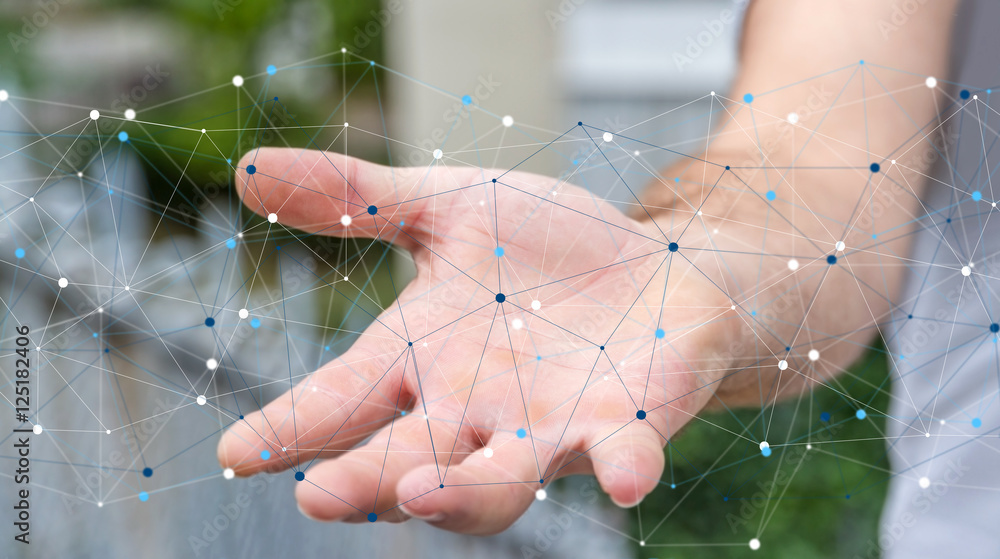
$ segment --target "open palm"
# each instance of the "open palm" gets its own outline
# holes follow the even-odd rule
[[[553,478],[592,472],[616,504],[634,506],[658,484],[663,467],[663,444],[712,397],[714,379],[696,371],[715,370],[706,349],[726,322],[712,320],[730,309],[730,300],[697,270],[698,253],[682,245],[686,219],[671,220],[673,229],[631,219],[585,191],[551,178],[526,173],[450,167],[388,168],[331,153],[264,148],[243,158],[237,180],[245,205],[283,226],[328,235],[376,238],[408,250],[416,263],[417,275],[348,350],[259,412],[235,423],[219,444],[220,461],[241,475],[292,469],[300,481],[295,494],[304,513],[319,520],[367,521],[421,518],[441,528],[473,534],[496,533],[515,521]]]

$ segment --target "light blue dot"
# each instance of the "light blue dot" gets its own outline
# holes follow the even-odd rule
[[[748,103],[752,103],[754,99],[753,95],[749,93],[745,93],[743,97],[744,102]]]
[[[865,410],[861,409],[857,409],[856,414],[857,419],[861,420],[866,418],[867,414]]]
[[[496,247],[494,251],[494,252],[497,257],[501,257],[504,256],[504,249],[501,247]]]
[[[470,105],[472,101],[472,97],[468,95],[464,95],[462,98],[462,103],[465,105]]]
[[[665,330],[661,329],[658,328],[655,332],[655,337],[661,339],[665,337]]]
[[[374,61],[370,61],[370,66],[375,66],[375,62]]]
[[[93,339],[98,337],[98,332],[97,334],[96,332],[92,334]]]
[[[228,249],[234,249],[236,246],[236,241],[233,239],[228,239],[225,244]]]
[[[872,234],[872,239],[877,239],[877,234]]]
[[[772,451],[770,447],[763,447],[765,448],[761,449],[761,453],[764,457],[768,457],[771,455]]]
[[[259,319],[255,318],[254,317],[251,321],[251,327],[255,329],[260,327],[261,324]]]
[[[982,426],[982,422],[980,418],[974,418],[971,423],[974,428],[979,428]]]
[[[139,493],[139,497],[140,501],[144,502],[148,501],[149,497],[149,494],[144,491]]]
[[[129,136],[127,132],[123,131],[120,131],[118,135],[118,139],[122,142],[128,141],[129,137]]]
[[[324,349],[324,351],[330,351],[330,346],[325,346]]]
[[[525,438],[527,434],[524,428],[519,428],[516,432],[517,437],[520,438]]]
[[[671,484],[671,489],[675,489],[676,488],[676,484],[671,483],[673,484]]]
[[[405,226],[405,221],[400,221],[400,226]]]
[[[22,248],[16,248],[15,253],[15,257],[19,259],[24,258],[26,254],[25,250]]]
[[[232,159],[231,158],[227,158],[226,160],[227,164],[231,164],[232,163]]]
[[[575,159],[571,161],[573,165],[578,165],[579,163],[580,162],[576,159]]]
[[[978,190],[973,192],[971,196],[974,201],[980,201],[982,198],[982,193]]]
[[[273,65],[268,65],[266,69],[266,70],[269,75],[273,75],[276,74],[277,68]]]
[[[756,316],[756,311],[754,310],[750,312],[751,316]]]
[[[266,450],[262,450],[260,454],[261,459],[265,461],[269,459],[270,457],[270,452]]]
[[[680,177],[675,177],[674,181],[675,183],[679,183],[680,181]]]
[[[767,191],[766,196],[767,200],[772,201],[776,199],[776,192],[772,190],[768,190],[770,191]]]

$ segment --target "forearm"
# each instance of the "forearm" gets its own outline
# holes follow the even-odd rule
[[[662,229],[693,218],[682,245],[699,254],[694,267],[727,292],[744,327],[711,351],[726,365],[717,384],[719,396],[730,403],[748,403],[801,389],[804,384],[841,370],[855,360],[877,332],[873,325],[886,318],[899,293],[909,241],[909,223],[919,215],[925,172],[920,163],[935,133],[940,90],[926,88],[920,75],[946,76],[952,16],[958,1],[928,2],[888,36],[880,25],[892,20],[892,3],[884,0],[820,3],[785,0],[756,0],[747,14],[740,73],[735,81],[726,115],[702,158],[714,164],[690,164],[683,161],[665,173],[666,178],[680,177],[679,183],[665,182],[648,189],[646,205]],[[804,368],[810,347],[822,348],[822,367]],[[865,69],[862,60],[908,72]],[[788,267],[792,258],[800,264],[796,271]],[[838,67],[844,69],[808,79]],[[778,369],[783,359],[789,369]]]

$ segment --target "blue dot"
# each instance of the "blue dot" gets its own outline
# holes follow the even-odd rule
[[[205,326],[209,327],[213,327],[215,324],[215,319],[212,317],[207,317],[204,322]]]
[[[865,61],[864,60],[860,60],[859,63],[860,65],[864,65]]]
[[[640,420],[644,420],[645,419],[647,414],[644,410],[638,410],[636,413],[636,418]]]
[[[767,191],[766,196],[767,200],[772,201],[776,200],[776,192],[772,190],[768,190],[770,191]]]
[[[724,502],[728,502],[729,499],[728,496],[724,496],[724,499],[723,497]]]
[[[820,415],[820,420],[823,422],[829,422],[831,418],[831,416],[829,412],[822,412]]]
[[[405,226],[405,221],[400,221],[400,226]]]
[[[680,182],[680,177],[675,177],[674,182],[676,183]]]
[[[973,192],[971,196],[974,201],[980,201],[982,198],[982,193],[978,190]]]
[[[982,425],[982,420],[979,418],[974,418],[971,423],[974,428],[980,428]]]
[[[142,470],[142,472],[143,476],[148,478],[152,476],[153,472],[152,468],[148,467],[147,467]]]
[[[743,97],[744,102],[748,103],[752,103],[754,99],[753,95],[749,93],[745,93]]]
[[[226,160],[227,164],[231,164],[232,163],[232,159],[231,158],[227,158]]]
[[[268,65],[266,69],[266,70],[269,75],[273,75],[276,74],[277,68],[273,65]]]
[[[246,169],[247,173],[251,175],[256,173],[256,169],[255,165],[248,165]]]
[[[606,350],[605,349],[605,346],[602,345],[598,348],[602,351]]]
[[[369,513],[367,516],[368,521],[373,523],[376,522],[377,518],[377,514],[373,512],[374,513]]]
[[[516,432],[516,436],[519,438],[525,438],[527,433],[526,433],[525,429],[521,428],[519,428]]]
[[[846,496],[845,494],[845,499],[848,499],[848,501],[851,497],[850,493],[849,495],[848,493]]]
[[[442,489],[445,487],[444,484],[439,484],[439,488]]]
[[[583,125],[582,121],[578,121],[578,126],[583,126]]]
[[[374,61],[370,61],[370,66],[374,66],[375,64],[375,62]]]
[[[726,165],[725,168],[725,170],[729,170],[732,168],[728,165]]]
[[[946,221],[946,223],[951,223],[952,219],[951,221],[951,218],[947,218]]]
[[[991,332],[995,333],[1000,332],[1000,324],[996,323],[992,323],[989,328]]]
[[[268,460],[270,457],[270,452],[266,450],[262,450],[264,451],[261,451],[260,456],[261,460]]]
[[[498,293],[495,298],[496,302],[501,303],[505,302],[505,295],[502,293]]]
[[[119,141],[124,142],[126,142],[129,138],[128,132],[122,131],[118,133],[118,137]]]
[[[665,337],[665,331],[662,329],[658,328],[655,332],[655,337],[661,339]]]
[[[670,487],[672,488],[670,489],[674,489],[676,488],[676,484],[672,483]]]
[[[225,244],[228,249],[234,249],[236,246],[236,241],[233,239],[228,239]]]
[[[251,321],[251,327],[255,329],[260,327],[261,324],[259,319],[254,317]]]
[[[579,163],[580,162],[576,159],[575,159],[571,161],[573,165],[578,165]]]
[[[303,481],[305,478],[304,472],[300,471],[296,472],[294,476],[297,481]]]
[[[680,248],[679,247],[678,243],[674,242],[670,242],[668,246],[668,250],[672,252],[676,252]]]
[[[504,256],[504,249],[501,247],[496,247],[494,251],[494,253],[497,257],[501,257]]]
[[[907,318],[910,319],[914,318],[913,317],[913,315],[912,314],[908,314]]]
[[[834,255],[829,255],[827,258],[827,263],[831,265],[836,264],[838,258]]]
[[[873,163],[870,165],[870,169],[872,173],[878,173],[880,169],[880,165],[877,163]]]
[[[872,239],[877,239],[877,234],[872,234]]]
[[[15,257],[19,259],[24,258],[26,254],[25,250],[22,248],[16,248],[15,253]]]
[[[413,346],[413,342],[411,341],[409,341],[408,344],[408,346]]]
[[[374,205],[370,205],[367,210],[370,215],[376,215],[378,211],[378,207]]]
[[[770,447],[766,447],[762,449],[761,448],[761,453],[764,457],[768,457],[770,456],[772,452]]]
[[[537,356],[537,361],[541,361],[542,359],[542,357],[541,356]]]
[[[96,332],[92,334],[93,339],[98,337],[98,332],[97,334]]]
[[[967,99],[970,97],[970,93],[968,90],[964,89],[960,91],[960,98],[963,99]]]
[[[472,98],[468,95],[464,95],[462,98],[462,103],[465,105],[470,105],[472,101]]]
[[[109,195],[113,195],[114,194],[114,190],[113,189],[109,189],[108,191]]]
[[[752,310],[750,314],[752,315],[750,316],[756,316],[756,311],[754,310]]]
[[[862,420],[860,419],[865,419],[867,415],[866,411],[862,409],[858,409],[855,414],[857,418],[857,419]]]
[[[149,497],[148,493],[144,491],[139,493],[139,497],[140,501],[144,502],[148,501]]]

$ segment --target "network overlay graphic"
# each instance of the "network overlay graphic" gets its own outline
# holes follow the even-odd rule
[[[298,512],[320,520],[347,520],[357,531],[423,514],[458,494],[467,506],[493,502],[498,510],[543,510],[589,532],[656,555],[671,546],[728,546],[767,553],[769,521],[806,500],[856,501],[898,483],[922,491],[995,491],[956,457],[974,447],[998,448],[1000,370],[996,204],[991,178],[1000,164],[992,90],[863,62],[816,72],[841,88],[817,90],[813,78],[757,92],[709,93],[633,124],[569,120],[561,130],[543,130],[465,92],[448,92],[342,50],[301,64],[273,67],[168,102],[195,107],[203,96],[231,97],[232,110],[183,122],[163,122],[154,110],[71,108],[76,118],[41,129],[28,115],[47,102],[0,90],[0,390],[3,412],[0,459],[5,497],[31,489],[3,533],[54,544],[61,530],[85,517],[108,516],[97,550],[124,539],[141,548],[144,534],[122,528],[129,519],[157,523],[184,516],[191,527],[153,540],[199,556],[223,532]],[[864,160],[818,162],[808,154],[836,142],[824,133],[846,105],[892,110],[900,95],[937,96],[935,118],[913,123],[907,140],[889,153],[864,152]],[[385,126],[367,130],[345,118],[356,87],[377,92],[391,79],[401,87],[430,89],[459,107],[439,142],[417,146]],[[346,68],[360,76],[326,106],[328,119],[303,123],[281,99],[281,82]],[[873,309],[870,326],[815,327],[809,311],[831,286],[846,285]],[[797,191],[807,182],[864,184],[848,222],[802,203]],[[718,532],[712,541],[670,542],[667,533],[694,498],[711,498]],[[782,115],[757,109],[769,93],[799,90],[808,104]],[[764,379],[753,402],[729,402],[719,386],[745,376]],[[813,492],[795,485],[795,478],[818,467],[831,474],[833,491]],[[378,165],[351,158],[351,137],[380,141]],[[711,461],[692,457],[693,433],[710,433],[719,442]],[[732,134],[745,137],[740,157],[716,158],[715,143]],[[740,211],[767,216],[762,243],[747,235]],[[751,341],[713,353],[702,350],[725,331]],[[213,184],[196,183],[186,173],[192,163],[213,168]],[[597,475],[584,493],[560,485],[573,474]],[[848,350],[862,357],[853,367],[832,366],[826,357]],[[198,499],[239,483],[247,499]],[[887,227],[881,216],[909,204],[919,210]],[[546,550],[533,534],[515,555],[543,556]],[[670,130],[693,127],[702,133],[680,142],[661,140]],[[749,261],[760,271],[752,282],[731,272]],[[280,482],[280,507],[256,497]],[[911,82],[903,92],[881,85],[890,74]],[[796,228],[808,214],[822,237]],[[900,292],[888,284],[901,273],[911,279]],[[239,532],[247,543],[281,536]],[[763,132],[783,139],[778,147],[759,142]],[[858,460],[857,451],[874,447],[879,458]],[[789,308],[802,309],[796,324],[784,322]],[[489,535],[498,530],[469,525],[464,531]],[[888,375],[870,373],[888,362]]]

